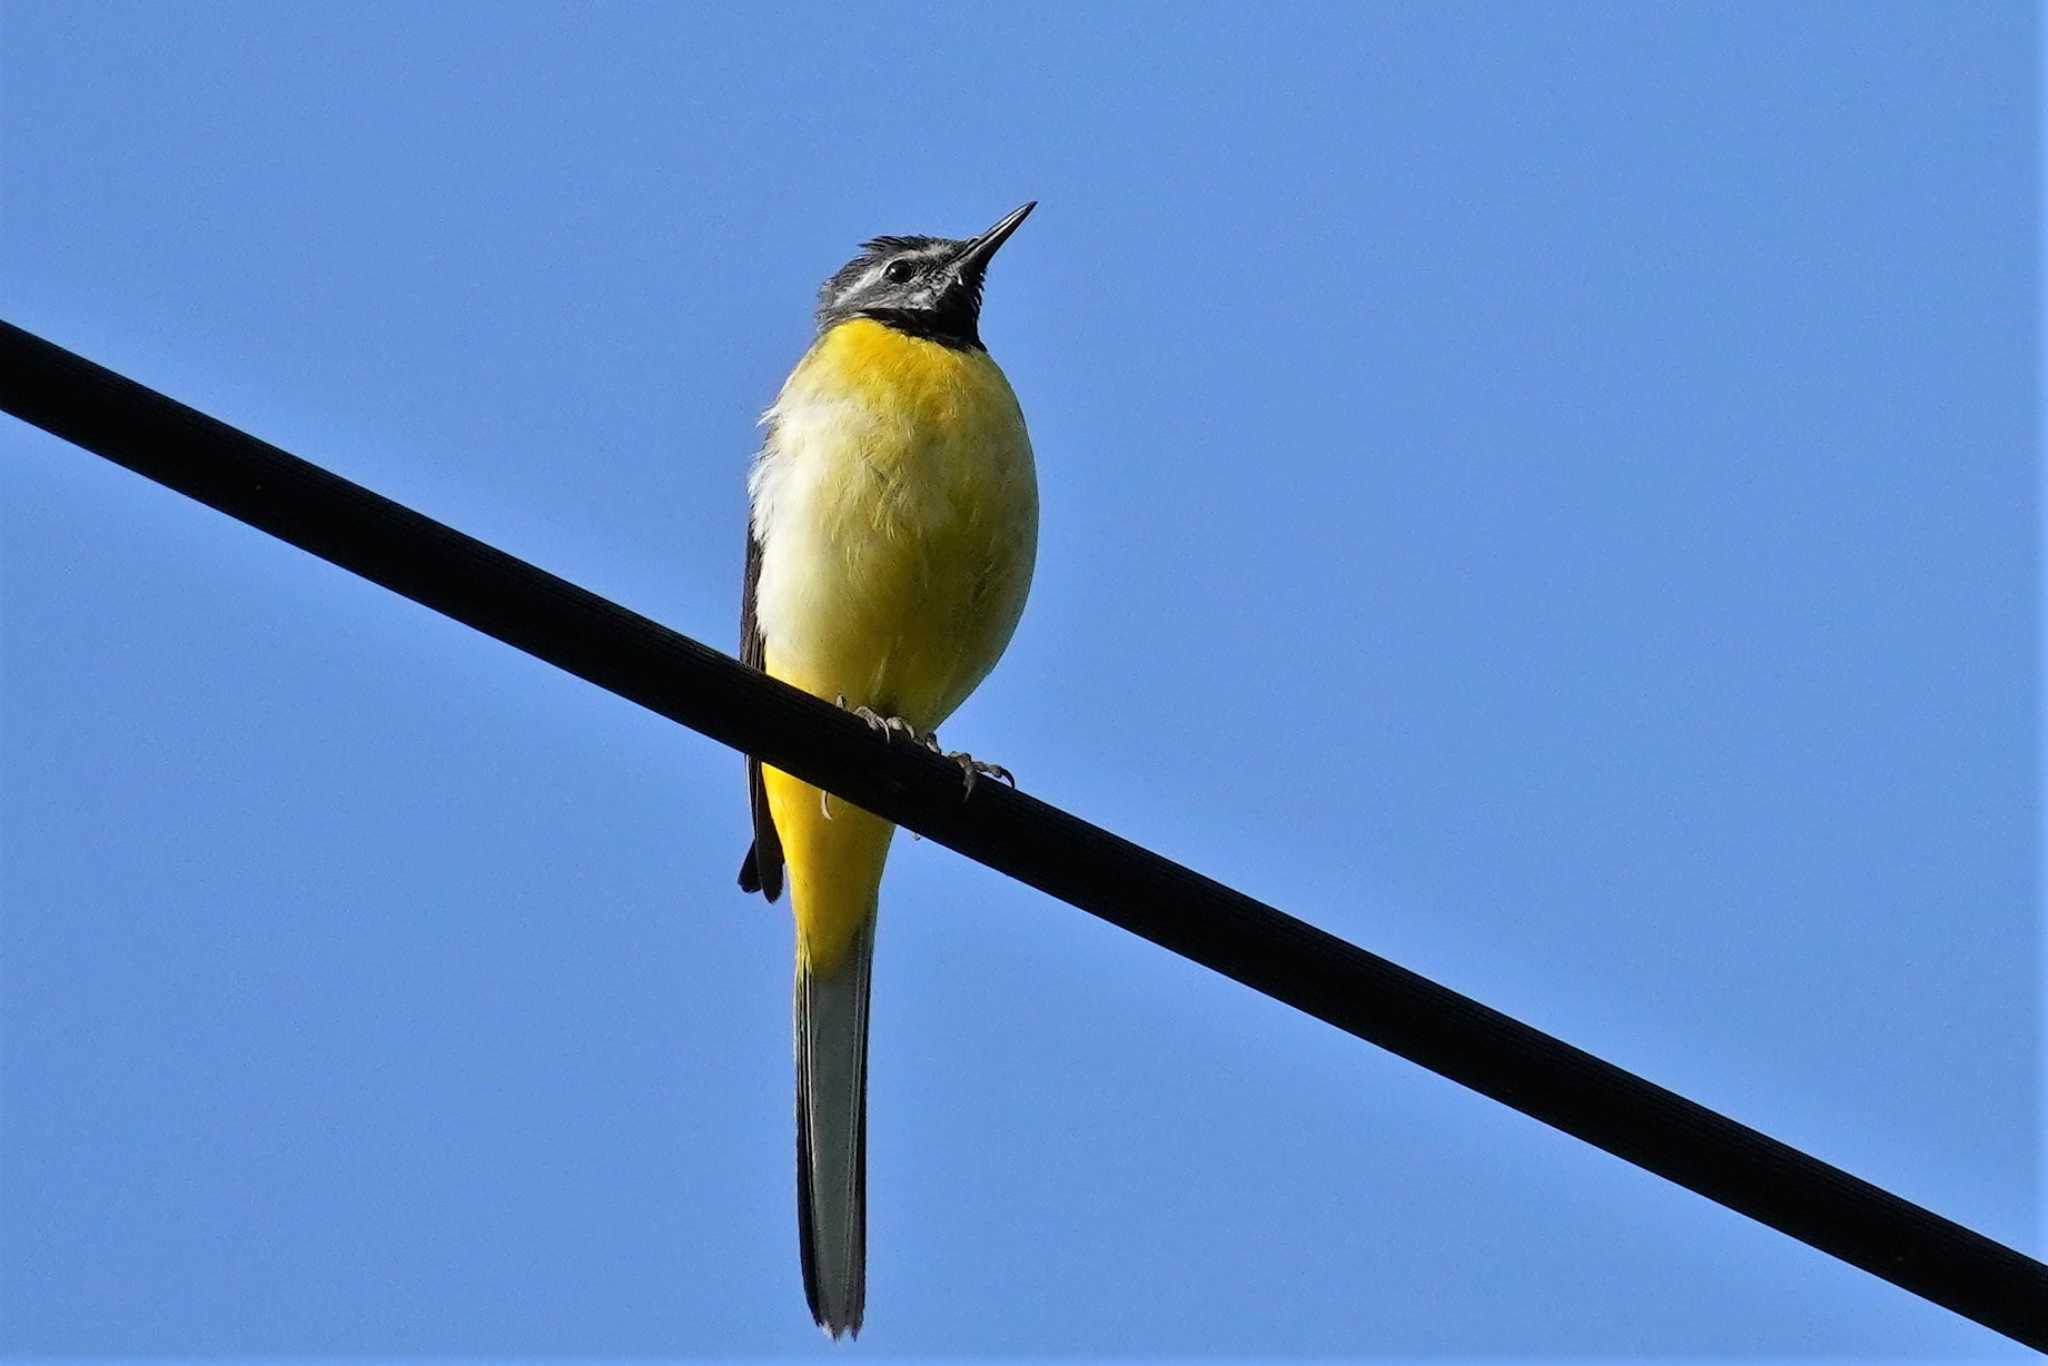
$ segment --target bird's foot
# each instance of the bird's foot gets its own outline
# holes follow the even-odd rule
[[[1017,786],[1014,776],[1006,767],[977,760],[965,752],[950,752],[942,755],[961,767],[964,782],[963,800],[972,795],[978,776],[986,776],[1005,782],[1013,789]]]
[[[885,716],[864,705],[851,706],[842,692],[834,698],[839,709],[850,711],[890,743],[899,734],[922,746],[932,753],[956,763],[963,773],[963,800],[972,794],[977,779],[984,776],[999,779],[1015,789],[1015,776],[1005,767],[980,761],[965,752],[949,752],[942,749],[936,729],[921,734],[901,716]],[[824,813],[830,818],[828,806]]]
[[[837,694],[835,702],[843,710],[849,710],[868,725],[870,729],[880,733],[886,741],[892,741],[898,733],[916,742],[922,739],[912,725],[900,716],[885,716],[864,705],[849,707],[844,694]]]

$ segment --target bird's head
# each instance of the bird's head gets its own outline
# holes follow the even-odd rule
[[[1035,201],[1020,206],[979,236],[964,240],[918,236],[882,236],[865,243],[861,254],[834,273],[821,288],[817,319],[821,330],[856,317],[873,318],[899,330],[960,348],[981,349],[977,323],[988,261],[1035,207]]]

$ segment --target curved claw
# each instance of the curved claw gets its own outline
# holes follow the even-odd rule
[[[914,741],[920,740],[918,733],[912,725],[900,716],[885,716],[864,705],[850,708],[854,715],[866,723],[870,729],[881,734],[886,741],[892,741],[898,733]],[[838,699],[839,705],[845,710],[845,699],[842,693]]]
[[[972,795],[978,776],[984,775],[1006,782],[1014,791],[1016,784],[1014,776],[1006,767],[977,760],[965,752],[951,752],[943,756],[959,765],[962,769],[964,786],[963,801]]]

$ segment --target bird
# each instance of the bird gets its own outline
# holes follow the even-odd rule
[[[820,287],[814,339],[761,420],[766,434],[748,475],[749,514],[741,616],[742,661],[784,682],[855,712],[887,742],[902,736],[940,752],[935,732],[995,666],[1020,620],[1036,561],[1038,494],[1033,452],[1017,395],[980,338],[981,297],[991,259],[1035,208],[1029,201],[975,237],[877,236]],[[777,900],[787,879],[795,928],[794,1020],[798,1231],[803,1281],[813,1320],[832,1338],[860,1332],[866,1300],[866,1084],[870,988],[879,890],[894,824],[752,758],[745,765],[753,836],[739,872],[741,890]],[[969,798],[978,775],[1014,781],[1005,769],[953,752]]]

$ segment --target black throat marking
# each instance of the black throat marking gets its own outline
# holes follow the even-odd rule
[[[986,351],[978,333],[978,318],[974,308],[909,309],[878,307],[855,310],[846,316],[870,318],[904,334],[932,341],[951,349],[963,351]]]

